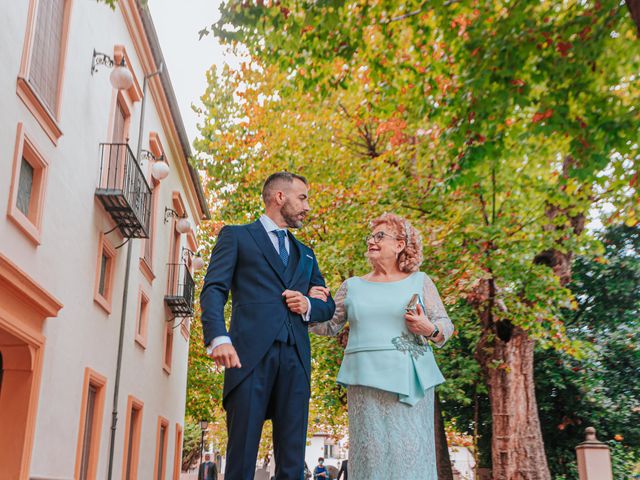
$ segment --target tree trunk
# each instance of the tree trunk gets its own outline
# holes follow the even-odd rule
[[[637,27],[637,34],[640,39],[640,0],[626,0],[626,4],[633,20]]]
[[[489,336],[486,331],[480,344],[487,349],[479,355],[483,360],[481,364],[486,375],[491,405],[492,419],[492,479],[497,480],[550,480],[550,474],[547,463],[541,431],[534,388],[533,367],[534,341],[521,328],[511,327],[510,337],[504,340],[494,335]],[[487,348],[490,341],[492,348]]]
[[[489,278],[481,282],[476,290],[473,303],[481,321],[482,333],[476,352],[476,358],[482,369],[486,379],[491,406],[492,424],[492,480],[551,480],[547,463],[539,420],[534,387],[533,367],[534,341],[521,329],[504,320],[494,320],[493,311],[495,307],[496,289],[494,278]]]
[[[448,447],[444,423],[440,406],[439,392],[435,391],[434,401],[435,445],[437,466],[438,480],[453,480],[453,474],[451,462],[449,454]]]

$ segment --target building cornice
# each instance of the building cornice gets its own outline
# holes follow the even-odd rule
[[[149,79],[148,87],[155,104],[163,129],[167,137],[169,150],[179,159],[178,168],[183,183],[189,187],[185,191],[187,201],[197,214],[196,222],[211,218],[199,175],[196,169],[189,163],[192,153],[166,64],[160,46],[153,22],[147,6],[139,0],[119,0],[119,5],[139,60],[143,69],[143,75],[148,75],[157,71],[160,65],[164,63],[163,73]]]

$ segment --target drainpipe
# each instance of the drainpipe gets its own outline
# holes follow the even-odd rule
[[[113,464],[115,443],[118,415],[118,403],[122,361],[123,346],[126,321],[126,316],[132,253],[132,243],[130,238],[127,247],[127,253],[123,291],[121,316],[115,378],[110,439],[108,467],[108,480],[112,480]],[[162,73],[165,63],[161,63],[159,69],[155,72],[144,76],[141,104],[138,141],[136,156],[136,162],[140,158],[142,147],[145,108],[147,95],[146,95],[148,79],[154,76]]]

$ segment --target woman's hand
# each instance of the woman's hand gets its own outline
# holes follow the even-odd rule
[[[415,312],[407,312],[404,317],[405,317],[407,327],[410,332],[419,335],[430,337],[435,330],[435,326],[427,317],[421,304],[418,303]]]
[[[326,302],[330,293],[330,291],[327,287],[317,286],[313,286],[309,291],[307,295],[308,297],[318,299],[323,301]]]

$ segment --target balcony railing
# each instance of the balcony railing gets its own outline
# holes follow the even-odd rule
[[[183,263],[177,264],[168,264],[168,291],[165,297],[165,302],[175,317],[188,317],[193,316],[194,311],[193,307],[194,299],[195,284],[187,265]]]
[[[151,196],[151,190],[140,167],[127,143],[101,143],[100,148],[101,158],[99,183],[96,194],[117,225],[125,238],[149,238],[149,231]]]

